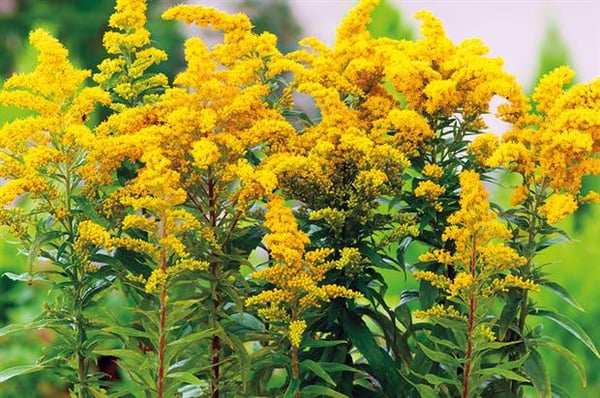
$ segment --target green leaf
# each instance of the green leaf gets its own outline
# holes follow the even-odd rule
[[[342,363],[330,362],[319,362],[319,364],[323,369],[329,373],[342,372],[347,372],[362,373],[362,371],[356,368],[346,365]]]
[[[117,358],[128,359],[136,363],[142,364],[146,358],[141,352],[133,350],[125,349],[109,349],[103,350],[93,350],[94,354],[102,356],[113,356]]]
[[[552,391],[552,397],[555,398],[570,398],[573,396],[566,389],[560,386],[553,384],[551,385]]]
[[[38,364],[34,364],[32,365],[25,365],[17,366],[0,371],[0,383],[8,380],[14,377],[32,373],[40,371],[45,369],[46,367],[42,365]]]
[[[296,393],[299,391],[300,385],[300,381],[297,379],[290,379],[290,382],[283,396],[283,398],[294,398]]]
[[[0,329],[0,337],[4,337],[4,336],[25,331],[42,328],[48,325],[46,321],[35,321],[30,323],[20,325],[10,324]]]
[[[500,317],[498,321],[499,331],[499,339],[503,341],[505,337],[512,324],[513,319],[514,320],[518,313],[520,300],[513,295],[509,295],[507,301],[502,310]]]
[[[442,384],[453,385],[457,387],[458,388],[460,388],[461,384],[458,380],[455,380],[438,376],[434,374],[427,374],[423,376],[422,376],[427,382],[435,386]]]
[[[474,376],[484,377],[488,377],[501,376],[508,379],[524,382],[528,382],[528,379],[510,370],[502,368],[496,367],[480,369],[473,372]]]
[[[528,313],[535,316],[541,316],[553,321],[564,328],[565,330],[569,332],[587,346],[599,359],[600,355],[592,340],[582,328],[574,321],[564,315],[551,310],[535,308]]]
[[[581,306],[570,294],[566,289],[559,284],[555,282],[549,281],[542,281],[542,286],[546,287],[559,297],[571,305],[575,308],[583,312],[585,311]]]
[[[426,356],[435,362],[447,364],[459,365],[460,361],[452,356],[444,352],[434,350],[421,343],[418,343],[419,348],[421,349]]]
[[[300,362],[300,370],[309,370],[326,382],[331,385],[336,386],[336,384],[329,374],[321,367],[319,363],[309,359],[307,359]]]
[[[348,396],[325,386],[317,385],[310,385],[305,387],[301,391],[301,397],[305,398],[316,397],[323,397],[344,398],[348,398]]]
[[[537,345],[554,351],[561,355],[566,359],[573,364],[577,371],[580,378],[581,384],[584,389],[587,385],[587,379],[585,367],[578,357],[566,348],[554,342],[550,341],[536,341]]]
[[[40,234],[38,230],[35,239],[31,243],[28,248],[27,258],[27,262],[28,268],[30,273],[33,273],[33,269],[35,262],[38,258],[43,245],[45,242],[53,240],[62,236],[66,234],[65,232],[57,231],[51,231],[44,233]]]
[[[167,344],[169,346],[173,346],[183,344],[194,344],[201,340],[205,339],[214,335],[216,331],[213,329],[209,329],[198,332],[191,333],[183,337],[173,341]]]
[[[551,387],[549,374],[541,356],[535,349],[532,349],[523,365],[523,369],[528,376],[533,385],[538,392],[540,397],[547,398],[551,398]]]
[[[344,311],[341,315],[343,324],[352,342],[374,370],[373,375],[376,375],[384,390],[390,397],[401,397],[404,395],[402,390],[406,385],[400,377],[396,369],[396,365],[385,351],[379,345],[372,333],[361,318],[349,311]]]
[[[187,372],[173,372],[175,373],[170,373],[166,375],[166,377],[176,379],[192,385],[201,385],[205,383],[200,379],[191,373]]]
[[[421,398],[438,398],[439,396],[434,389],[427,385],[423,384],[419,384],[415,385],[415,387],[418,391]]]
[[[93,205],[87,198],[80,196],[71,196],[71,197],[77,205],[81,211],[88,219],[97,224],[105,228],[106,228],[110,225],[109,221],[101,217],[96,210]]]
[[[308,348],[317,348],[330,347],[342,344],[347,344],[349,343],[345,340],[330,340],[320,339],[316,340],[311,339],[307,340],[309,341],[303,342],[303,347]]]
[[[108,333],[114,334],[118,336],[135,337],[146,338],[150,339],[151,335],[146,332],[145,331],[129,327],[113,326],[101,329]]]
[[[408,329],[412,326],[412,317],[410,309],[408,305],[406,304],[401,304],[394,309],[394,313],[397,319]]]
[[[115,277],[117,276],[112,275],[101,279],[97,281],[92,284],[83,292],[81,300],[82,300],[82,305],[84,305],[90,301],[94,296],[100,293],[106,289],[112,286],[113,281],[117,278]]]
[[[1,275],[4,277],[6,277],[14,281],[18,281],[30,283],[34,281],[50,282],[49,281],[49,280],[43,276],[37,273],[32,273],[28,272],[20,274],[16,274],[11,272],[6,272]]]

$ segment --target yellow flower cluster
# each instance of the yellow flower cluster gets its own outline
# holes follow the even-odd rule
[[[125,104],[113,104],[113,110],[122,111],[126,109],[126,104],[135,104],[141,95],[145,101],[156,99],[156,95],[144,95],[143,92],[153,89],[166,87],[168,83],[166,76],[160,73],[142,77],[148,68],[167,59],[167,55],[164,51],[148,46],[150,42],[150,32],[145,28],[147,4],[146,0],[117,0],[114,12],[109,20],[109,26],[115,30],[106,32],[103,39],[103,44],[108,54],[116,55],[116,58],[105,58],[98,67],[100,73],[94,75],[94,80],[105,88],[110,88],[123,100]]]
[[[188,258],[189,259],[180,260],[174,265],[166,269],[166,271],[162,268],[154,269],[146,281],[140,276],[137,278],[131,278],[132,281],[144,284],[144,290],[148,293],[156,292],[164,286],[166,286],[169,280],[179,276],[179,274],[185,271],[201,271],[205,270],[209,267],[209,263],[202,261],[193,260]]]
[[[429,177],[434,179],[438,179],[442,177],[444,173],[444,171],[442,167],[436,164],[426,164],[423,168],[422,172],[424,176]]]
[[[600,150],[600,134],[598,133],[600,104],[597,99],[600,94],[600,78],[586,84],[578,84],[565,91],[562,87],[572,79],[574,74],[572,70],[565,66],[556,69],[543,77],[535,89],[532,98],[535,103],[536,114],[524,114],[514,120],[514,127],[503,136],[502,142],[487,160],[487,165],[494,167],[503,166],[522,175],[523,185],[517,187],[512,204],[522,203],[531,195],[538,195],[543,204],[540,210],[546,214],[548,223],[553,224],[577,210],[582,178],[587,175],[600,174],[600,159],[596,156]]]
[[[468,39],[456,46],[446,36],[441,22],[426,11],[420,11],[415,16],[422,21],[421,29],[422,39],[414,42],[405,42],[395,43],[387,52],[387,58],[385,64],[385,72],[396,90],[403,95],[410,108],[422,114],[438,118],[448,117],[459,112],[467,125],[482,126],[481,115],[489,111],[489,102],[495,94],[507,99],[510,103],[503,106],[507,119],[509,114],[519,115],[527,109],[527,102],[513,76],[502,70],[502,59],[484,57],[488,50],[479,39]]]
[[[270,195],[264,224],[271,232],[263,239],[274,262],[271,266],[253,273],[251,277],[258,280],[263,280],[275,286],[246,299],[246,306],[263,306],[258,313],[270,322],[289,323],[289,335],[292,345],[299,343],[306,325],[302,319],[306,311],[332,299],[339,298],[360,298],[361,294],[345,287],[333,284],[321,284],[327,271],[344,266],[353,266],[357,261],[361,261],[360,255],[354,248],[348,248],[339,261],[326,261],[333,251],[329,249],[317,249],[313,251],[305,252],[305,246],[309,241],[308,236],[299,230],[293,213],[279,196]]]
[[[416,279],[423,280],[430,282],[432,286],[439,288],[447,288],[452,282],[448,277],[429,271],[417,271],[412,274]],[[426,261],[426,258],[422,257],[420,261]]]
[[[295,320],[290,322],[289,329],[289,338],[291,345],[295,347],[299,347],[305,330],[307,326],[306,321],[302,320]]]
[[[0,93],[0,104],[19,107],[34,111],[33,115],[5,123],[0,130],[0,176],[6,181],[0,188],[0,206],[6,206],[22,195],[28,194],[32,200],[40,199],[45,209],[57,219],[69,214],[69,199],[65,194],[69,183],[76,187],[81,178],[82,154],[80,143],[93,135],[85,123],[88,114],[93,111],[96,103],[108,104],[110,100],[109,94],[97,88],[79,89],[85,79],[90,75],[89,71],[75,69],[68,60],[68,51],[54,38],[42,29],[31,31],[29,39],[38,52],[37,65],[33,72],[25,74],[17,74],[7,79]]]
[[[438,184],[438,183],[428,180],[424,181],[420,181],[414,191],[415,197],[424,197],[428,202],[432,204],[434,208],[438,211],[442,211],[443,209],[441,204],[437,199],[446,192],[445,187]]]
[[[437,249],[420,256],[420,261],[429,261],[434,260],[440,263],[454,266],[457,272],[453,280],[429,271],[425,272],[421,271],[414,274],[416,278],[429,281],[433,286],[446,289],[450,298],[459,296],[464,300],[493,283],[495,275],[502,275],[524,265],[527,261],[511,248],[497,241],[511,238],[510,231],[496,219],[496,215],[491,211],[487,193],[477,173],[473,171],[465,171],[460,174],[461,195],[460,200],[460,209],[451,215],[448,219],[449,224],[443,235],[443,239],[453,241],[456,250],[452,253],[442,249]],[[506,277],[512,278],[512,274]]]
[[[454,307],[438,304],[426,310],[422,310],[414,311],[413,314],[416,318],[445,318],[456,319],[464,321],[468,319],[458,311]]]
[[[113,240],[111,236],[106,229],[99,225],[91,221],[81,221],[78,226],[78,233],[79,231],[78,241],[80,244],[87,245],[95,245],[110,250],[114,247]]]
[[[523,279],[521,276],[517,276],[510,274],[501,279],[494,279],[492,287],[497,291],[501,291],[504,292],[508,291],[508,288],[517,288],[527,290],[535,291],[539,291],[540,287],[532,281]]]

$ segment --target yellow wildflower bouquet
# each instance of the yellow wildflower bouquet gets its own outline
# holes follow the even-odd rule
[[[94,74],[71,66],[66,49],[43,29],[32,32],[29,39],[40,55],[34,72],[9,77],[0,92],[0,104],[30,109],[30,115],[8,122],[0,129],[0,219],[28,255],[29,272],[9,278],[49,285],[48,303],[34,323],[0,328],[0,336],[41,328],[52,330],[52,342],[35,364],[0,370],[0,381],[34,372],[52,372],[62,378],[72,397],[368,397],[519,397],[530,387],[542,398],[560,394],[539,353],[553,349],[574,364],[585,382],[584,368],[576,356],[544,335],[533,319],[541,316],[565,328],[599,357],[591,338],[569,317],[536,304],[531,296],[545,288],[576,306],[568,292],[546,274],[535,256],[567,235],[556,224],[583,204],[600,201],[597,192],[582,192],[582,178],[600,173],[600,79],[564,89],[574,73],[565,65],[544,76],[530,99],[477,38],[455,44],[446,37],[441,22],[428,12],[419,11],[422,39],[412,41],[372,37],[367,28],[378,0],[362,0],[341,23],[333,48],[312,37],[301,40],[299,49],[283,55],[272,33],[255,34],[250,18],[202,6],[179,5],[165,11],[162,17],[220,31],[223,40],[213,45],[193,36],[183,44],[187,66],[170,81],[160,68],[169,55],[156,47],[146,26],[146,0],[118,0],[103,41],[107,55]],[[485,182],[497,182],[499,168],[518,177],[508,207],[490,202]],[[382,270],[401,272],[418,282],[418,290],[405,289],[399,302],[386,294],[389,284]],[[512,127],[501,138],[489,132],[484,120],[494,96],[504,99],[495,116]],[[110,378],[98,364],[107,359],[117,365],[119,376]],[[315,112],[304,112],[301,97],[314,99]],[[115,299],[124,304],[125,317],[112,312]]]

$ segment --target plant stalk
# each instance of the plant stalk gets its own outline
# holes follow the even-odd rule
[[[299,376],[298,355],[298,347],[294,345],[293,344],[291,348],[292,350],[291,355],[292,375],[292,379],[295,381],[299,380]],[[298,387],[298,391],[295,394],[295,398],[300,398],[300,390]]]
[[[167,296],[167,288],[166,284],[162,284],[159,298],[160,302],[159,339],[158,344],[158,361],[157,390],[158,398],[163,398],[164,394],[165,360],[165,345],[166,321],[167,312],[166,314]],[[167,270],[167,266],[166,251],[164,247],[161,250],[161,263],[160,265],[162,270],[166,276]],[[164,215],[163,216],[160,223],[160,233],[163,238],[165,237],[165,225],[166,221]]]
[[[468,319],[467,340],[467,345],[465,357],[465,365],[463,379],[463,385],[462,398],[468,398],[469,394],[469,383],[471,368],[472,345],[474,324],[475,308],[476,309],[474,292],[472,290],[469,294]],[[473,280],[475,280],[476,274],[476,263],[477,259],[476,252],[476,237],[473,235],[472,242],[470,265],[470,270]]]
[[[220,360],[221,342],[219,336],[215,334],[212,336],[211,351],[211,398],[219,398],[220,394]],[[209,209],[209,223],[212,229],[217,226],[216,200],[215,183],[212,176],[212,170],[210,167],[207,171],[207,190]],[[211,272],[214,277],[213,282],[213,306],[215,318],[215,321],[218,322],[218,310],[220,303],[216,290],[218,283],[218,263],[214,262],[211,265]]]

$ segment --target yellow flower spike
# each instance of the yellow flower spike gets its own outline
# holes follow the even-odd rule
[[[597,192],[591,191],[586,194],[587,195],[582,196],[579,200],[580,203],[600,203],[600,194]]]
[[[114,29],[106,32],[103,37],[103,44],[108,54],[115,56],[117,58],[106,58],[97,66],[100,72],[94,75],[92,79],[105,88],[110,88],[120,97],[121,101],[131,104],[139,100],[145,103],[157,101],[157,94],[142,94],[150,89],[163,88],[168,84],[167,76],[159,73],[141,79],[148,68],[167,59],[167,55],[164,51],[148,46],[150,42],[150,32],[145,28],[147,5],[147,0],[117,0],[114,11],[109,20],[109,27]],[[124,103],[115,103],[110,108],[121,113],[129,108]]]
[[[536,292],[540,291],[540,287],[531,280],[524,280],[523,277],[510,274],[501,279],[493,279],[493,287],[498,291],[506,292],[510,288],[517,288]]]
[[[289,331],[288,333],[291,345],[294,347],[299,347],[304,333],[307,327],[306,321],[302,320],[292,320],[289,325]]]
[[[28,74],[18,74],[11,77],[4,83],[4,89],[20,87],[30,88],[35,92],[40,94],[40,101],[43,97],[52,99],[57,103],[66,98],[74,94],[86,78],[90,76],[90,71],[75,69],[68,60],[68,51],[61,45],[59,41],[42,29],[38,29],[31,32],[29,38],[30,42],[38,51],[38,55],[37,59],[38,65],[32,73]]]
[[[448,116],[452,115],[455,109],[458,104],[459,98],[457,90],[457,83],[452,80],[434,80],[427,84],[423,91],[427,99],[424,104],[424,107],[427,113],[431,115]]]
[[[187,259],[182,259],[178,260],[176,264],[172,266],[167,269],[167,274],[174,276],[184,271],[202,271],[208,269],[210,265],[208,262],[195,260],[190,258],[185,258]]]
[[[460,294],[464,292],[467,297],[467,292],[470,287],[474,284],[475,280],[473,276],[469,273],[463,272],[459,272],[455,277],[451,284],[448,287],[448,291],[450,299],[451,298],[462,295]]]
[[[342,21],[337,30],[336,41],[336,47],[341,46],[344,41],[351,41],[353,42],[359,39],[369,38],[370,36],[366,26],[371,22],[371,13],[375,8],[379,2],[379,0],[361,0],[358,5],[354,7],[346,17]]]
[[[427,180],[425,181],[420,181],[414,191],[414,195],[417,197],[425,197],[427,201],[431,202],[435,202],[438,197],[445,193],[445,187],[431,181]]]
[[[214,142],[209,139],[202,139],[193,143],[193,148],[191,153],[194,158],[195,165],[201,169],[205,169],[210,166],[216,163],[219,159],[221,155],[218,146]]]
[[[81,244],[94,245],[111,250],[114,247],[113,240],[110,234],[106,229],[99,225],[91,221],[83,221],[79,223],[78,228],[79,235],[77,239]]]
[[[484,337],[487,341],[495,341],[496,337],[494,333],[490,327],[486,325],[480,325],[474,330],[474,334],[477,335]]]
[[[267,212],[264,225],[270,232],[264,239],[271,254],[274,259],[293,266],[300,266],[304,252],[304,245],[309,243],[308,236],[297,229],[297,223],[290,208],[285,206],[283,200],[278,196],[272,195],[267,205]]]
[[[141,48],[150,42],[150,33],[145,29],[147,4],[146,0],[117,0],[115,7],[115,11],[109,19],[109,27],[123,31],[125,33],[120,33],[112,31],[107,32],[104,37],[103,44],[109,54],[120,54],[123,47],[132,49]]]
[[[387,135],[388,131],[394,132],[393,141],[397,148],[405,153],[410,154],[415,150],[423,145],[430,139],[435,136],[425,118],[416,112],[408,110],[395,109],[389,112],[385,119],[376,123],[377,129],[382,129]]]
[[[511,206],[518,206],[531,196],[531,193],[528,187],[524,185],[519,185],[513,189],[513,192],[510,199]]]
[[[426,164],[423,168],[422,173],[424,176],[429,177],[434,179],[438,179],[442,177],[444,173],[444,171],[442,167],[436,164]]]
[[[447,288],[453,282],[445,276],[434,273],[430,271],[418,271],[413,273],[413,275],[416,279],[425,280],[431,283],[432,286],[439,288]]]
[[[491,133],[487,133],[476,136],[472,143],[468,147],[468,151],[473,154],[474,154],[477,160],[480,164],[484,165],[498,147],[500,145],[499,138],[495,134]]]
[[[150,293],[155,292],[167,284],[168,276],[161,268],[153,270],[145,285],[145,289],[146,293]]]
[[[446,307],[442,304],[438,304],[427,310],[422,310],[414,311],[413,314],[414,317],[423,319],[428,318],[445,318],[456,319],[464,321],[468,319],[453,307]]]
[[[572,194],[565,194],[555,193],[548,198],[544,204],[538,210],[543,214],[544,214],[549,224],[555,224],[577,210],[578,205]]]
[[[180,5],[171,8],[163,13],[162,18],[166,20],[170,20],[174,19],[181,20],[187,24],[193,23],[200,27],[206,27],[210,25],[214,30],[221,30],[225,32],[250,32],[252,27],[251,23],[247,16],[242,14],[230,15],[213,7],[196,6]]]
[[[254,296],[247,298],[245,302],[246,306],[261,305],[277,305],[283,302],[289,302],[293,297],[291,292],[285,291],[281,289],[274,288],[274,289],[264,291]]]
[[[270,323],[278,322],[282,322],[284,323],[289,322],[290,318],[289,314],[287,312],[284,308],[277,306],[272,305],[267,307],[258,309],[258,315],[266,321]]]
[[[536,110],[541,113],[547,114],[551,111],[554,105],[563,93],[563,86],[569,83],[574,78],[574,71],[566,66],[562,66],[555,69],[543,76],[537,85],[531,98],[536,102]]]

